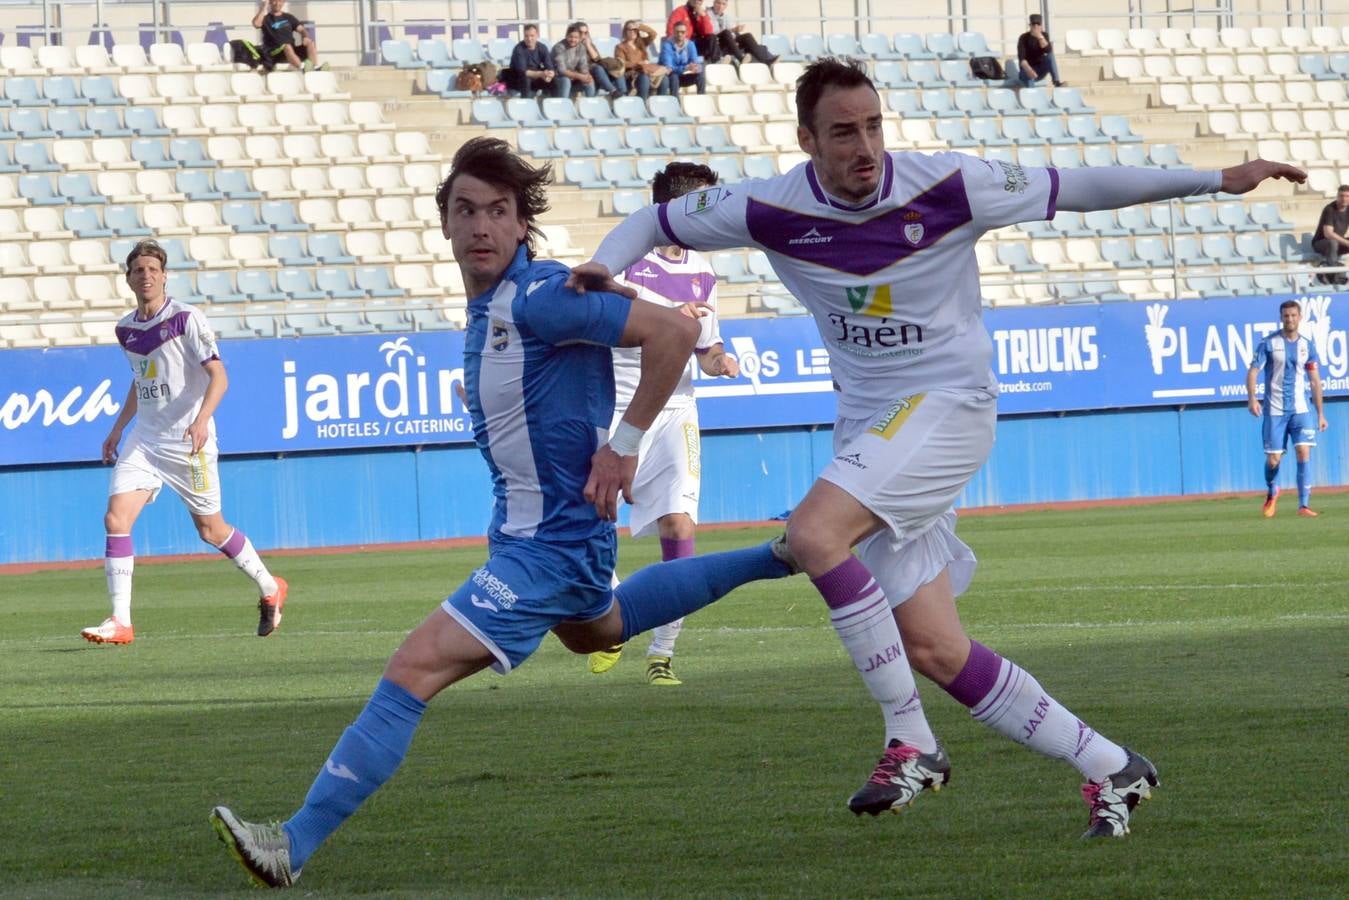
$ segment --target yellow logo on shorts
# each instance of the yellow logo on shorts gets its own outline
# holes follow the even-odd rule
[[[684,423],[683,428],[686,447],[687,464],[689,474],[696,477],[700,476],[701,458],[699,429],[689,423]]]
[[[207,492],[210,488],[209,471],[202,454],[200,451],[189,454],[188,458],[193,492],[198,493]]]
[[[888,440],[892,439],[899,429],[926,396],[922,392],[911,396],[899,399],[869,427],[868,431]]]

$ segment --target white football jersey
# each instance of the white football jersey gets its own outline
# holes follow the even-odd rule
[[[122,318],[115,329],[116,336],[125,353],[132,370],[138,404],[134,431],[146,441],[180,440],[199,411],[209,379],[203,363],[219,358],[215,335],[206,317],[198,309],[168,298],[157,314],[145,321],[137,320],[138,313],[133,311]],[[213,418],[209,424],[211,437],[216,433]]]
[[[989,336],[981,321],[982,305],[974,243],[986,231],[1018,222],[1054,217],[1059,175],[1055,169],[1032,168],[955,153],[886,153],[880,186],[873,199],[853,207],[825,194],[809,160],[781,176],[698,190],[657,207],[660,226],[669,242],[701,250],[751,246],[763,249],[784,285],[813,315],[830,356],[840,417],[862,417],[901,397],[938,387],[996,389]]]
[[[711,312],[699,319],[701,330],[696,346],[696,351],[704,351],[722,342],[716,313],[717,293],[716,277],[707,261],[695,251],[681,251],[680,258],[671,259],[653,250],[622,273],[617,280],[636,289],[640,300],[671,308],[678,308],[686,303],[701,302],[708,304]],[[616,348],[613,352],[617,416],[625,411],[636,389],[640,376],[641,348]],[[670,409],[694,405],[693,367],[697,365],[696,358],[691,359],[665,408]]]

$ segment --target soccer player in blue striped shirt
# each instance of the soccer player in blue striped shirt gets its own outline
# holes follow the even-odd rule
[[[1262,419],[1262,436],[1266,458],[1264,470],[1267,492],[1263,507],[1264,518],[1275,516],[1279,491],[1276,481],[1282,456],[1288,443],[1292,442],[1297,462],[1298,516],[1315,517],[1319,514],[1310,508],[1310,450],[1316,443],[1316,433],[1327,429],[1319,370],[1319,358],[1314,342],[1299,334],[1301,307],[1296,300],[1288,299],[1280,305],[1281,329],[1268,335],[1258,344],[1247,376],[1248,408],[1252,415]],[[1264,374],[1264,403],[1256,395],[1256,379],[1259,372]],[[1315,407],[1315,420],[1308,402],[1308,394]]]
[[[529,657],[550,630],[574,653],[592,653],[695,611],[747,581],[792,575],[779,542],[648,566],[612,590],[618,494],[630,503],[639,443],[679,382],[700,330],[696,320],[676,310],[605,292],[578,293],[564,286],[570,270],[556,262],[534,260],[532,246],[552,172],[531,167],[499,139],[477,138],[462,146],[437,194],[443,234],[450,241],[469,295],[464,384],[475,440],[491,471],[495,498],[487,561],[419,625],[395,652],[365,709],[342,736],[321,768],[301,808],[283,824],[242,822],[228,807],[215,807],[211,817],[218,834],[256,882],[269,888],[293,885],[308,857],[400,766],[428,701],[443,689],[488,667],[504,675]],[[641,347],[642,375],[622,420],[609,432],[615,397],[611,347]]]

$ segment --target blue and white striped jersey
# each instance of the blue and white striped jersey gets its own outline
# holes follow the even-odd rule
[[[570,271],[558,262],[527,260],[523,245],[495,288],[469,301],[464,356],[464,384],[476,443],[491,471],[495,504],[488,536],[578,542],[612,531],[614,525],[601,519],[581,494],[589,475],[591,457],[607,437],[615,399],[611,349],[620,340],[631,302],[619,295],[591,292],[581,295],[563,286]]]
[[[1314,343],[1302,334],[1291,340],[1285,338],[1280,329],[1266,336],[1256,347],[1252,367],[1264,369],[1264,415],[1275,417],[1309,412],[1310,377],[1320,377],[1316,373],[1320,361]]]

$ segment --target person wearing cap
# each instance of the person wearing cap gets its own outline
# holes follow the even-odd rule
[[[1039,14],[1032,14],[1029,18],[1029,30],[1020,36],[1017,47],[1018,63],[1018,78],[1021,86],[1029,87],[1049,76],[1054,86],[1059,87],[1065,84],[1060,77],[1053,51],[1053,45],[1044,28],[1043,17]]]

